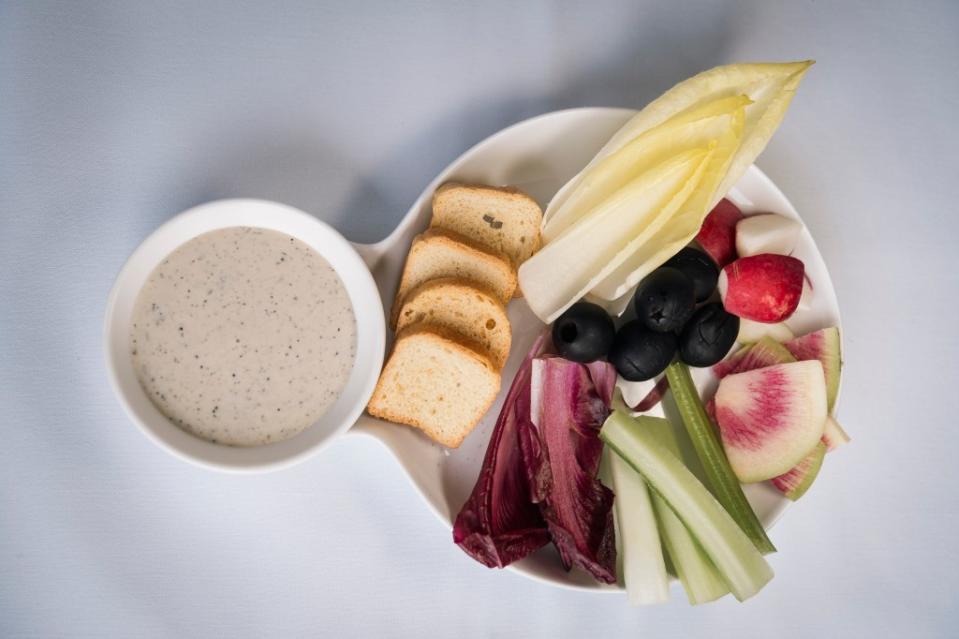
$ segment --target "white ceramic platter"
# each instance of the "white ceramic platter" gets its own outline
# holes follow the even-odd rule
[[[401,271],[412,238],[430,224],[432,194],[439,185],[450,180],[516,186],[530,194],[544,207],[556,191],[581,169],[634,112],[630,110],[606,108],[582,108],[545,114],[504,129],[466,152],[429,183],[395,231],[379,244],[357,246],[373,273],[388,314]],[[544,327],[521,299],[512,301],[508,310],[513,329],[513,345],[510,358],[504,369],[501,393],[492,408],[458,450],[447,451],[413,429],[383,422],[364,414],[349,432],[374,437],[393,453],[436,516],[451,531],[453,519],[471,491],[484,456],[491,430],[516,370],[533,341]],[[828,272],[812,238],[804,229],[794,255],[803,261],[814,289],[810,308],[795,315],[790,324],[796,334],[839,323],[838,305]],[[798,213],[769,179],[753,165],[729,196],[745,212],[772,212],[798,219]],[[555,551],[550,545],[511,567],[521,574],[559,586],[595,591],[615,591],[619,589],[597,583],[585,573],[564,570]],[[789,502],[771,487],[760,484],[745,487],[749,499],[767,528],[774,523]],[[711,382],[701,370],[696,381],[704,386]],[[474,561],[463,553],[463,562]],[[453,544],[451,533],[446,543]]]

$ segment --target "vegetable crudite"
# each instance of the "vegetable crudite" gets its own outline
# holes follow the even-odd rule
[[[808,236],[794,212],[765,210],[733,189],[775,133],[812,61],[722,65],[680,83],[630,118],[566,184],[549,198],[544,214],[536,200],[513,186],[447,182],[434,190],[430,228],[413,239],[394,304],[395,345],[369,407],[371,413],[418,429],[439,445],[455,449],[473,430],[500,391],[500,374],[513,346],[509,317],[524,317],[523,334],[541,331],[505,388],[474,485],[453,519],[453,540],[469,557],[490,568],[505,568],[538,553],[584,579],[625,588],[630,605],[660,604],[670,598],[669,578],[678,578],[691,605],[705,604],[730,594],[741,601],[757,595],[774,576],[765,555],[777,551],[762,522],[770,519],[767,499],[809,499],[833,452],[851,439],[833,415],[842,367],[839,327],[810,322],[822,268],[806,268]],[[748,484],[767,485],[757,513]]]

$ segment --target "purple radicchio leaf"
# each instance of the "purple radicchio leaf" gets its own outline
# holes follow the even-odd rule
[[[548,333],[538,338],[515,376],[493,430],[479,476],[471,494],[456,517],[453,529],[453,539],[467,554],[486,566],[501,568],[528,555],[549,542],[549,535],[546,524],[538,506],[531,499],[525,460],[519,439],[520,428],[530,420],[530,400],[531,366],[533,359],[550,349]]]
[[[566,568],[577,565],[602,582],[615,583],[615,542],[612,513],[613,493],[597,479],[603,444],[597,435],[609,412],[616,374],[612,366],[602,362],[585,365],[553,357],[534,360],[532,367],[532,420],[522,426],[520,442],[531,450],[524,450],[524,459],[532,465],[527,470],[531,479],[531,496],[540,506],[552,539]]]

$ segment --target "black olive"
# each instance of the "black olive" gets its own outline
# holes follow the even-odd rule
[[[677,350],[677,339],[675,334],[651,331],[640,320],[633,320],[623,325],[617,333],[608,358],[622,377],[630,381],[641,381],[653,378],[664,370],[672,360]]]
[[[696,302],[703,302],[708,299],[716,288],[719,272],[715,262],[706,253],[690,247],[686,247],[666,262],[664,266],[678,269],[686,275],[693,283]]]
[[[555,347],[563,358],[578,362],[591,362],[606,356],[615,336],[615,329],[612,320],[603,308],[595,304],[584,302],[580,302],[573,305],[558,318],[553,325],[552,336]]]
[[[695,311],[695,295],[693,282],[679,269],[668,267],[662,267],[655,270],[639,285],[634,298],[634,306],[637,317],[649,329],[660,332],[679,331]]]
[[[711,366],[724,358],[736,340],[739,330],[740,321],[738,317],[725,311],[721,303],[711,303],[701,307],[687,324],[682,333],[679,342],[680,359],[689,365],[699,367]]]

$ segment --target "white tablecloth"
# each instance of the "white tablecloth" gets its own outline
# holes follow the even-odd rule
[[[440,636],[926,637],[955,635],[959,513],[956,296],[959,292],[957,244],[959,6],[954,2],[373,3],[247,2],[3,2],[0,9],[0,635],[105,637]],[[677,81],[717,63],[817,58],[778,134],[758,162],[801,211],[831,268],[845,320],[846,368],[840,416],[854,443],[829,458],[817,483],[774,530],[776,580],[755,600],[690,608],[678,589],[671,604],[634,611],[621,597],[571,593],[484,568],[467,559],[421,502],[394,461],[374,442],[347,440],[291,471],[242,478],[197,470],[159,451],[130,425],[108,387],[101,355],[101,315],[113,277],[136,244],[166,218],[196,203],[227,196],[257,196],[289,202],[336,224],[351,240],[373,241],[387,234],[429,179],[463,150],[498,129],[541,112],[580,105],[641,106]]]

